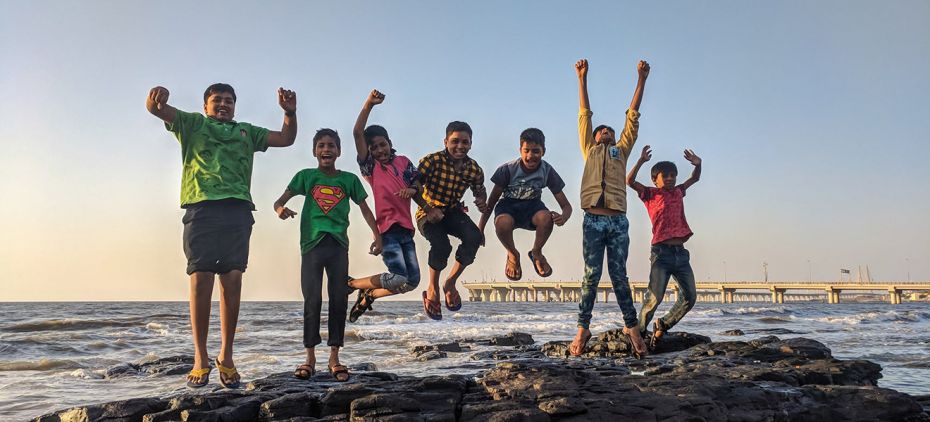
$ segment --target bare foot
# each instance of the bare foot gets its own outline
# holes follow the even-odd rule
[[[629,328],[624,326],[623,333],[628,336],[631,342],[634,349],[634,354],[638,358],[642,358],[648,354],[648,350],[639,330],[637,327]]]
[[[587,343],[592,336],[590,330],[583,328],[579,327],[577,333],[570,346],[569,350],[571,355],[575,356],[579,356],[583,353]]]

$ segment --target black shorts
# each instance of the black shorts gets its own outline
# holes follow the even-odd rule
[[[504,214],[510,215],[514,221],[514,228],[530,230],[535,230],[536,228],[532,221],[534,215],[540,211],[549,211],[541,199],[519,200],[504,198],[498,202],[495,208],[495,217]]]
[[[226,273],[233,270],[245,271],[248,263],[249,243],[253,223],[252,206],[249,202],[237,199],[226,199],[214,201],[204,201],[188,206],[182,221],[184,225],[183,238],[183,246],[187,261],[187,274],[198,272]]]

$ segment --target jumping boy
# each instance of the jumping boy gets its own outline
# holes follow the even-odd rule
[[[651,264],[649,283],[639,317],[639,330],[645,333],[649,322],[664,297],[670,277],[674,277],[679,287],[678,299],[665,316],[655,320],[653,328],[653,335],[649,347],[654,350],[665,333],[680,321],[696,302],[696,290],[694,273],[690,264],[690,253],[683,245],[693,234],[685,218],[683,199],[688,188],[699,180],[701,172],[701,159],[691,150],[684,150],[684,156],[694,167],[691,177],[680,185],[676,185],[678,170],[674,163],[667,161],[658,162],[651,168],[651,178],[656,188],[646,186],[636,181],[636,176],[642,165],[651,159],[650,145],[643,148],[641,156],[627,177],[627,184],[636,191],[645,205],[651,220],[653,235],[650,260]]]
[[[385,95],[374,89],[366,100],[359,114],[353,130],[358,162],[363,176],[371,186],[374,198],[376,223],[383,240],[382,258],[389,272],[349,281],[349,285],[359,290],[357,299],[349,314],[349,321],[354,322],[366,311],[372,309],[371,304],[378,298],[411,291],[419,285],[420,273],[413,237],[415,231],[410,212],[411,198],[418,192],[419,174],[416,167],[407,157],[397,154],[385,128],[378,125],[365,126],[374,106],[383,103]]]
[[[220,372],[220,383],[227,388],[237,388],[241,382],[233,360],[233,345],[239,313],[242,276],[247,266],[250,237],[254,220],[251,213],[255,209],[250,192],[250,184],[254,151],[264,151],[269,147],[287,147],[294,143],[297,131],[296,96],[293,91],[278,88],[278,103],[284,111],[284,122],[281,131],[274,131],[233,120],[237,96],[230,85],[219,83],[208,87],[204,93],[203,114],[184,112],[167,104],[170,91],[160,86],[151,89],[146,102],[146,109],[165,123],[166,129],[173,133],[180,143],[182,155],[181,207],[186,209],[184,217],[183,246],[187,261],[187,273],[190,277],[190,311],[194,352],[194,367],[187,377],[187,386],[194,388],[207,386],[211,369],[206,344],[215,276],[219,274],[220,290],[221,349],[215,363]]]
[[[563,192],[565,184],[554,168],[541,158],[545,155],[545,137],[542,131],[536,128],[528,128],[520,134],[520,158],[501,165],[490,178],[494,185],[488,199],[488,212],[482,215],[479,225],[482,234],[490,215],[490,209],[494,210],[495,218],[494,223],[497,236],[508,253],[505,275],[508,279],[515,281],[523,277],[519,253],[514,244],[513,233],[516,228],[535,231],[535,241],[528,255],[537,274],[543,278],[551,275],[552,269],[543,253],[542,249],[552,232],[553,224],[561,226],[571,217],[572,207]],[[548,187],[561,208],[561,213],[550,211],[541,200],[542,189]]]
[[[578,124],[581,151],[585,162],[581,186],[581,207],[585,212],[583,224],[583,254],[585,269],[578,319],[578,331],[570,347],[570,353],[576,356],[581,355],[587,342],[592,337],[589,327],[604,260],[605,248],[607,253],[608,271],[616,298],[623,315],[624,332],[629,338],[637,355],[644,355],[647,349],[637,328],[638,323],[627,276],[626,265],[629,243],[625,184],[626,162],[637,137],[639,113],[645,83],[650,70],[649,64],[642,60],[637,64],[638,80],[619,140],[615,140],[615,131],[610,127],[603,124],[591,130],[591,112],[589,104],[587,85],[588,61],[583,59],[574,64],[579,83],[580,110]]]
[[[452,250],[449,236],[458,237],[462,242],[456,251],[455,262],[444,283],[443,289],[447,310],[454,311],[461,309],[461,297],[454,285],[466,267],[473,262],[483,237],[477,226],[467,215],[467,210],[461,200],[466,190],[470,188],[475,198],[474,202],[480,213],[487,212],[487,195],[484,185],[484,174],[477,162],[468,156],[472,143],[472,129],[466,122],[454,121],[447,125],[444,141],[445,149],[428,155],[421,159],[418,168],[421,178],[422,190],[416,215],[417,223],[421,233],[430,243],[429,259],[429,286],[423,294],[424,313],[434,320],[440,320],[442,316],[438,297],[440,272],[445,269]]]
[[[348,368],[339,362],[339,349],[344,343],[347,305],[349,292],[348,279],[348,254],[349,198],[358,205],[365,220],[373,232],[374,240],[369,252],[377,256],[381,251],[381,237],[370,209],[365,201],[367,194],[356,175],[336,169],[335,162],[341,152],[339,135],[333,129],[320,129],[313,138],[313,154],[318,162],[318,168],[301,170],[294,176],[284,192],[274,204],[275,211],[282,220],[294,217],[297,213],[284,206],[288,200],[297,195],[305,195],[300,225],[301,267],[301,288],[304,299],[304,313],[303,341],[306,353],[305,363],[298,366],[294,374],[299,379],[310,379],[315,373],[315,346],[322,342],[320,332],[323,272],[326,271],[328,298],[328,334],[327,345],[331,347],[328,368],[337,381],[348,381],[349,375]]]

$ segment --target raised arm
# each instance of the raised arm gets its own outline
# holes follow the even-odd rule
[[[297,130],[296,107],[296,93],[279,87],[278,92],[278,100],[279,104],[284,111],[284,121],[281,131],[270,131],[267,135],[267,145],[270,147],[286,147],[292,145],[296,138]]]
[[[691,176],[685,182],[680,185],[683,190],[687,190],[690,186],[696,183],[700,178],[702,162],[701,158],[696,155],[692,150],[686,149],[684,152],[685,159],[689,161],[694,167]]]
[[[298,214],[285,206],[288,200],[295,196],[288,187],[282,194],[273,204],[273,209],[280,219],[285,220],[288,218],[292,218]]]
[[[630,171],[627,177],[627,185],[634,189],[637,193],[642,194],[646,187],[637,181],[636,180],[637,175],[642,165],[651,159],[651,149],[649,145],[645,145],[642,150],[641,156]]]
[[[579,83],[579,105],[580,109],[590,110],[587,85],[588,60],[584,59],[576,61],[575,68]]]
[[[650,66],[647,61],[640,60],[637,65],[638,81],[629,108],[632,110],[639,111],[642,100],[645,83],[650,71]]]
[[[146,109],[153,115],[157,117],[166,123],[171,124],[173,123],[177,113],[177,109],[167,104],[169,96],[169,92],[165,87],[157,86],[150,90],[149,94],[146,100]]]
[[[382,251],[383,248],[382,243],[382,238],[377,226],[375,217],[367,203],[367,199],[359,203],[360,210],[365,220],[373,234],[373,243],[371,244],[369,253],[373,255],[379,255]]]
[[[583,158],[587,159],[588,149],[595,144],[595,139],[593,133],[593,128],[591,118],[592,114],[589,103],[587,84],[588,61],[584,59],[576,61],[575,68],[579,85],[579,105],[578,124],[579,144]]]
[[[364,132],[370,113],[374,106],[383,103],[385,95],[377,90],[372,90],[368,96],[358,116],[353,128],[353,132],[357,153],[357,161],[362,162],[366,160],[369,154],[369,150],[364,136]]]

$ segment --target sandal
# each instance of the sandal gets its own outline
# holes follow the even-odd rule
[[[222,365],[221,364],[218,358],[215,358],[215,364],[220,372],[219,381],[222,386],[229,389],[236,389],[240,387],[240,380],[236,379],[230,382],[225,381],[223,377],[224,375],[229,378],[238,377],[238,372],[235,367],[229,368]]]
[[[315,366],[305,363],[300,365],[295,369],[294,376],[299,379],[308,380],[312,378],[315,374]]]
[[[375,299],[371,295],[373,289],[365,289],[363,290],[359,290],[357,299],[350,311],[348,320],[353,323],[357,321],[360,316],[369,310],[373,310],[372,306],[371,306]],[[366,304],[362,305],[363,299]]]
[[[194,376],[192,377],[202,378],[201,382],[195,382],[189,379],[186,384],[188,388],[201,388],[205,386],[209,383],[209,376],[212,370],[212,367],[205,367],[207,368],[196,369],[192,369],[189,374],[188,377]]]
[[[531,259],[534,265],[534,268],[538,275],[542,277],[549,277],[553,271],[546,258],[541,254],[539,255],[539,259],[536,258],[531,249],[528,253],[529,258]],[[543,265],[542,270],[539,268]]]
[[[425,314],[430,318],[437,321],[442,319],[441,308],[438,301],[432,301],[428,300],[427,292],[425,290],[422,294],[424,310]]]
[[[657,348],[662,338],[666,332],[669,328],[658,318],[653,325],[653,332],[649,346],[648,344],[650,350],[653,351]]]
[[[580,357],[584,352],[584,350],[588,342],[592,337],[590,330],[588,330],[582,338],[580,345],[577,349],[577,353],[572,351],[570,345],[569,351],[572,356]],[[572,344],[576,343],[573,340]]]
[[[635,358],[640,359],[644,358],[648,353],[648,347],[645,343],[640,333],[640,341],[642,344],[643,349],[639,349],[636,347],[636,343],[630,333],[634,330],[640,331],[637,327],[632,328],[624,327],[622,331],[624,335],[626,335],[632,349],[631,353]]]
[[[453,289],[445,292],[445,304],[446,308],[450,311],[459,311],[462,307],[462,302],[461,297],[457,290]]]
[[[337,382],[345,382],[349,380],[349,372],[347,367],[341,364],[337,364],[329,367],[329,371]],[[342,374],[345,377],[341,377]]]
[[[508,255],[505,266],[505,271],[504,273],[507,278],[512,281],[519,281],[522,277],[522,269],[518,254],[515,255],[513,260],[508,252]],[[511,274],[508,273],[508,269]]]

